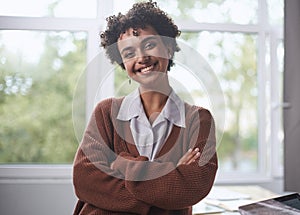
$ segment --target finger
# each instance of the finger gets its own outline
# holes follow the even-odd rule
[[[200,152],[197,152],[186,164],[188,165],[196,161],[200,156]]]
[[[191,147],[182,157],[179,161],[177,165],[177,166],[182,164],[187,165],[191,163],[198,158],[200,154],[198,156],[197,153],[199,152],[199,148],[195,148],[194,151]]]
[[[188,157],[192,151],[192,149],[189,149],[180,159],[177,164],[177,166],[184,164],[186,164],[187,160],[188,162]]]
[[[197,147],[196,149],[192,150],[193,149],[189,149],[187,153],[182,157],[180,161],[182,161],[179,163],[184,164],[188,164],[192,162],[193,160],[197,159],[197,156],[196,156],[199,150]]]
[[[199,149],[200,148],[195,148],[187,157],[186,164],[189,164],[193,162],[200,156]]]
[[[191,149],[189,149],[182,157],[180,160],[182,163],[183,161],[183,163],[188,161],[192,156],[192,154],[193,150]]]
[[[183,158],[187,160],[189,160],[192,156],[193,158],[193,149],[190,148],[184,155]]]
[[[191,158],[192,160],[194,156],[199,152],[199,148],[196,148],[190,152],[188,151],[187,157],[187,161],[191,160]]]

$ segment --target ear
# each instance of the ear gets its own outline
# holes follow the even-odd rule
[[[167,47],[168,57],[170,59],[173,57],[174,53],[172,46],[170,44],[165,47]]]

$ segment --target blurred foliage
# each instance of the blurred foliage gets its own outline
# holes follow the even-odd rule
[[[72,116],[72,105],[73,93],[79,74],[83,71],[86,60],[86,39],[76,39],[75,33],[61,34],[51,32],[46,35],[44,45],[45,49],[40,58],[39,62],[35,64],[22,61],[22,57],[12,53],[3,45],[0,50],[2,58],[6,60],[0,66],[0,92],[1,96],[0,107],[0,116],[1,120],[0,133],[0,163],[69,163],[73,161],[74,156],[78,143],[74,135]],[[63,54],[59,52],[62,45],[67,39],[76,48]]]

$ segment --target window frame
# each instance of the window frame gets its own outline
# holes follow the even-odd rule
[[[282,104],[279,98],[279,80],[276,78],[279,74],[276,50],[279,42],[283,40],[282,27],[270,26],[268,22],[268,15],[267,0],[258,0],[258,20],[257,24],[250,24],[246,25],[230,23],[200,23],[193,21],[188,21],[174,20],[181,31],[193,32],[208,31],[228,32],[237,33],[252,33],[257,34],[258,38],[257,56],[258,82],[258,88],[259,92],[265,92],[267,82],[271,82],[270,99],[270,104],[266,104],[267,96],[263,93],[258,99],[259,126],[258,131],[258,155],[259,159],[258,170],[255,174],[236,173],[224,174],[217,174],[216,184],[251,183],[271,182],[275,178],[283,178],[283,173],[282,168],[278,170],[278,166],[283,166],[280,162],[280,150],[279,152],[280,142],[275,137],[280,128],[280,121],[279,117]],[[99,31],[103,29],[105,18],[113,13],[113,1],[97,0],[97,15],[96,19],[78,18],[33,17],[22,17],[0,16],[0,30],[27,30],[60,31],[64,30],[71,31],[86,31],[88,36],[87,43],[87,63],[91,62],[100,52],[99,45]],[[33,180],[37,179],[50,180],[71,180],[72,176],[72,165],[61,165],[63,164],[52,165],[44,164],[36,165],[18,164],[20,165],[6,164],[0,166],[0,181],[4,182],[8,180],[15,179]],[[87,120],[94,107],[94,98],[98,83],[96,79],[97,75],[94,70],[90,73],[87,73],[87,83],[86,112]],[[266,123],[268,118],[271,118],[270,133],[271,138],[267,138],[264,127],[270,126]],[[270,115],[265,114],[266,105],[272,105]],[[265,49],[269,36],[270,53]],[[266,62],[266,56],[270,54],[270,66]],[[102,69],[107,69],[107,65],[103,65]]]
[[[68,18],[46,17],[32,17],[10,16],[0,16],[0,30],[26,30],[49,31],[83,31],[87,32],[87,63],[93,60],[99,52],[99,32],[103,27],[104,22],[110,11],[112,11],[112,1],[97,0],[97,16],[95,19],[87,18]],[[0,182],[3,183],[10,182],[11,180],[24,181],[48,180],[52,181],[55,180],[70,180],[72,177],[72,164],[6,164],[2,164],[0,167]],[[95,92],[93,77],[96,74],[89,74],[86,81],[90,81],[93,83],[87,85],[86,110],[86,116],[93,110],[93,96],[91,92]],[[106,5],[106,7],[102,7],[102,5]]]

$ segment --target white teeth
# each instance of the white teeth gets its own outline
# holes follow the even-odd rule
[[[141,69],[141,72],[144,73],[148,72],[153,69],[154,66],[152,65]]]

